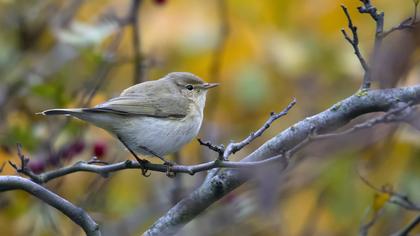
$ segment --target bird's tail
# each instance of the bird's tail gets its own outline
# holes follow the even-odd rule
[[[82,110],[81,108],[75,108],[73,109],[52,109],[46,110],[42,112],[37,113],[35,114],[48,115],[74,115],[83,111]]]

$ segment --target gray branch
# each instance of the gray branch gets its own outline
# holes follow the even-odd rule
[[[408,236],[411,231],[417,226],[420,224],[420,215],[417,215],[411,222],[398,232],[392,235],[393,236]]]
[[[223,160],[227,160],[230,155],[235,153],[243,148],[249,144],[254,140],[262,135],[270,126],[273,122],[282,117],[288,114],[288,113],[291,109],[296,103],[296,99],[293,99],[293,101],[289,103],[289,105],[282,111],[278,113],[276,113],[272,112],[270,117],[264,124],[261,128],[251,134],[243,140],[239,142],[235,143],[229,143],[224,151],[223,156]]]
[[[98,174],[106,178],[110,173],[130,169],[141,169],[140,163],[129,160],[120,162],[111,164],[99,165],[99,164],[81,161],[69,166],[53,170],[39,174],[35,174],[27,168],[17,167],[15,164],[11,164],[18,172],[27,176],[36,183],[43,184],[54,179],[70,174],[78,172],[89,172]],[[275,155],[275,156],[261,161],[243,162],[234,162],[217,160],[194,165],[173,165],[170,170],[173,173],[186,173],[192,175],[196,173],[217,168],[254,168],[262,165],[273,164],[271,163],[282,162],[286,165],[283,155]],[[148,170],[165,173],[168,171],[168,167],[162,164],[144,163],[144,167]]]
[[[284,153],[303,142],[315,129],[318,134],[328,133],[341,127],[353,119],[361,115],[372,112],[389,111],[397,106],[401,103],[406,103],[415,105],[420,103],[420,85],[416,86],[381,90],[374,90],[359,92],[345,99],[326,110],[318,114],[303,120],[290,127],[268,141],[255,151],[242,160],[244,162],[260,161]],[[218,172],[218,174],[203,183],[203,185],[186,197],[173,207],[163,216],[154,223],[145,233],[145,235],[168,235],[173,234],[215,202],[236,188],[249,180],[252,176],[247,174],[241,169],[229,169]]]
[[[347,8],[343,5],[341,5],[343,11],[347,19],[348,23],[348,27],[352,33],[352,37],[351,37],[346,33],[345,29],[341,29],[341,31],[345,39],[350,43],[354,50],[354,52],[358,59],[366,75],[369,73],[369,67],[361,52],[360,53],[359,43],[359,39],[357,31],[357,28],[353,23]]]
[[[63,198],[40,185],[37,184],[27,179],[17,176],[0,176],[0,192],[20,189],[25,191],[31,194],[60,211],[81,227],[87,235],[97,236],[102,234],[100,233],[98,224],[81,208],[79,208]]]

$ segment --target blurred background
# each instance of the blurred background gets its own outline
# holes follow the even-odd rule
[[[28,167],[39,173],[96,157],[111,163],[132,158],[119,142],[104,131],[74,119],[34,115],[48,108],[93,106],[119,94],[122,90],[140,81],[157,79],[173,71],[186,71],[194,73],[209,82],[220,82],[221,86],[209,92],[203,125],[199,137],[219,144],[244,138],[263,124],[272,111],[281,111],[295,96],[298,103],[287,116],[278,121],[262,136],[232,158],[238,160],[250,153],[267,140],[296,122],[321,111],[357,91],[361,83],[363,71],[351,48],[339,31],[348,24],[339,4],[347,5],[359,33],[362,53],[368,59],[374,37],[374,23],[370,17],[356,12],[360,1],[310,0],[256,1],[222,0],[205,1],[183,0],[145,0],[141,1],[115,0],[70,0],[66,1],[0,0],[0,164],[8,161],[19,162],[16,152],[16,143],[21,143],[29,161]],[[388,235],[399,230],[419,214],[385,202],[388,197],[377,192],[361,180],[361,175],[377,188],[387,185],[420,204],[420,161],[419,122],[397,125],[382,125],[346,136],[313,143],[295,156],[296,162],[286,175],[260,178],[241,187],[219,201],[185,227],[179,235],[354,235],[376,215],[380,215],[369,231],[369,235]],[[76,173],[48,182],[45,186],[86,210],[100,223],[105,235],[139,235],[184,196],[200,186],[206,174],[180,175],[171,179],[160,173],[154,173],[147,179],[137,170],[124,170],[105,178],[91,173]],[[15,191],[0,194],[0,235],[83,235],[81,229],[56,210],[24,192]],[[407,32],[397,32],[386,39],[375,66],[375,88],[419,84],[419,30],[414,29]],[[411,0],[384,0],[373,2],[381,10],[385,11],[385,28],[390,28],[413,14],[414,6]],[[194,164],[214,159],[218,156],[193,140],[172,160],[184,164]],[[17,172],[7,164],[2,171],[1,175],[13,175]],[[362,122],[372,115],[366,115],[355,122]]]

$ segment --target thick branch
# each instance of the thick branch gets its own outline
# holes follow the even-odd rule
[[[399,102],[415,104],[419,104],[420,100],[420,86],[415,86],[411,87],[399,88],[381,90],[373,90],[356,94],[338,103],[332,107],[314,116],[305,119],[297,123],[274,137],[241,161],[245,162],[260,161],[279,154],[291,149],[298,145],[310,135],[314,129],[320,134],[332,131],[344,125],[353,119],[363,114],[381,111],[387,111],[393,108]],[[186,197],[155,222],[155,223],[144,235],[150,235],[173,234],[216,201],[250,179],[250,176],[245,174],[241,169],[230,169],[222,171],[207,181],[199,188]]]
[[[82,209],[74,205],[68,201],[47,189],[27,179],[17,176],[0,176],[0,192],[19,189],[23,190],[31,194],[60,211],[81,227],[87,235],[101,235],[98,224]]]

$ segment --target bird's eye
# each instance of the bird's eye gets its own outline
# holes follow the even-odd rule
[[[193,90],[193,86],[190,84],[186,85],[185,88],[189,90]]]

